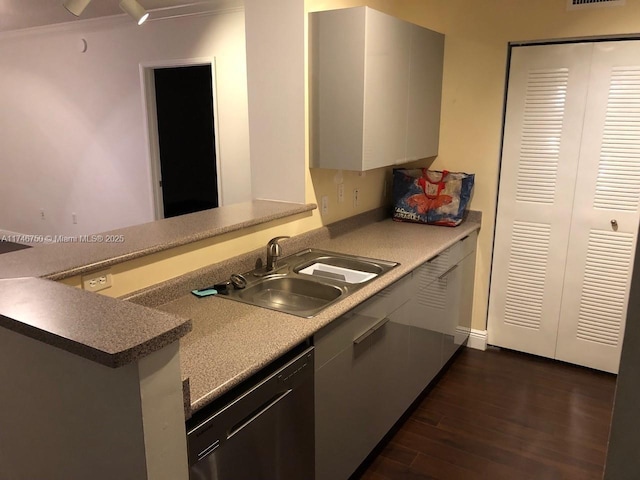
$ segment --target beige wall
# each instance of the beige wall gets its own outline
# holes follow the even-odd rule
[[[464,171],[476,174],[476,185],[471,208],[483,212],[483,225],[479,238],[473,328],[482,330],[486,328],[489,276],[496,202],[508,42],[636,33],[640,32],[640,0],[627,0],[626,6],[566,11],[566,0],[367,0],[306,0],[308,11],[366,5],[445,34],[445,56],[439,156],[433,164],[433,168],[445,168],[455,171]],[[329,173],[325,172],[321,176],[312,172],[316,194],[331,192],[336,188]],[[376,177],[371,176],[369,181],[371,190],[379,188]]]

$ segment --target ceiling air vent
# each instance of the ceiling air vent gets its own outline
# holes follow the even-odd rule
[[[617,6],[622,6],[626,4],[626,0],[567,0],[567,10],[572,10],[590,8],[602,7]]]

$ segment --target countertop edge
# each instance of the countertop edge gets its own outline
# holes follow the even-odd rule
[[[83,265],[43,276],[48,279],[56,281],[82,274],[87,272],[105,268],[127,261],[175,248],[247,228],[280,219],[312,211],[318,207],[315,203],[297,205],[288,210],[256,218],[239,223],[218,227],[180,238],[174,241],[152,246],[125,254],[118,256],[96,261],[88,265]]]
[[[115,353],[110,353],[43,330],[5,316],[0,314],[0,326],[16,333],[77,356],[109,368],[119,368],[125,366],[149,355],[178,340],[191,331],[192,327],[192,320],[187,320],[177,327],[138,345]]]
[[[191,331],[193,326],[191,319],[87,292],[49,280],[28,277],[0,280],[0,327],[4,328],[49,346],[110,368],[118,368],[134,362],[177,341]],[[62,305],[64,309],[56,308]]]
[[[192,323],[191,319],[184,319],[184,322],[176,327],[135,346],[110,355],[111,360],[111,364],[103,364],[114,368],[118,368],[134,362],[151,354],[173,343],[188,334],[192,329]]]
[[[269,222],[310,212],[316,209],[317,205],[313,203],[303,204],[265,200],[247,202],[160,220],[92,235],[83,235],[67,238],[57,243],[49,243],[31,248],[3,254],[0,258],[0,279],[27,277],[45,278],[56,281],[118,264],[127,261],[212,238]],[[38,237],[47,238],[42,235],[32,235]]]

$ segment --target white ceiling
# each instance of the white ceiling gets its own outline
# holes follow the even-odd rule
[[[63,0],[0,0],[0,32],[39,26],[75,21],[92,18],[122,14],[123,13],[119,6],[119,0],[93,0],[87,7],[79,19],[64,9]],[[148,10],[169,8],[178,6],[200,4],[204,6],[211,4],[214,8],[228,2],[220,0],[138,0],[140,4]]]

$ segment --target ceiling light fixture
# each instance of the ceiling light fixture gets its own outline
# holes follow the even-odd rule
[[[92,0],[65,0],[63,4],[66,9],[75,16],[79,17],[90,2]]]
[[[149,13],[139,4],[137,0],[121,0],[119,4],[121,9],[127,13],[133,18],[137,21],[138,25],[140,25],[146,21],[149,15]]]

